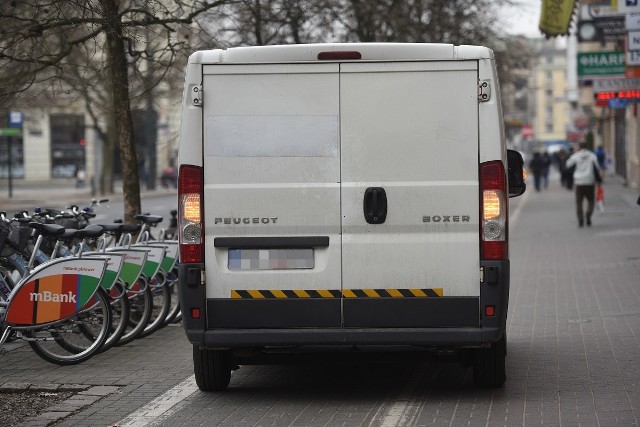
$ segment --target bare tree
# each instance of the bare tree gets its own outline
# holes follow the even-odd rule
[[[503,82],[512,83],[515,78],[514,69],[528,69],[533,53],[522,41],[503,33],[498,13],[500,6],[512,4],[512,0],[265,0],[243,0],[226,5],[215,18],[207,17],[206,29],[214,29],[230,46],[346,41],[353,42],[417,42],[485,45],[493,49],[496,55],[499,73]]]
[[[500,5],[510,4],[512,0],[282,0],[239,0],[224,7],[216,22],[209,22],[209,27],[217,26],[221,38],[233,45],[263,45],[289,43],[345,41],[374,42],[425,42],[463,44],[484,44],[502,36],[499,31],[497,12]]]
[[[486,44],[486,42],[499,36],[497,21],[497,10],[500,5],[509,4],[511,0],[341,0],[334,0],[334,17],[346,30],[345,36],[348,40],[368,42],[420,42],[465,44]]]
[[[264,45],[320,42],[329,39],[335,40],[333,34],[335,30],[332,24],[333,20],[333,4],[327,0],[240,0],[226,5],[214,16],[208,16],[202,20],[202,24],[210,33],[214,34],[228,46],[255,46]]]
[[[146,62],[147,70],[155,70],[144,75],[148,77],[141,92],[145,93],[158,84],[177,60],[183,61],[188,42],[177,37],[180,28],[190,26],[200,14],[226,4],[228,0],[209,1],[167,0],[91,0],[87,1],[65,0],[23,0],[0,2],[0,73],[3,77],[0,87],[0,100],[8,100],[39,83],[50,81],[69,82],[68,67],[92,68],[96,62],[101,63],[106,86],[110,93],[109,99],[117,132],[122,170],[125,222],[132,222],[134,215],[140,212],[140,189],[134,140],[131,108],[135,95],[130,90],[137,74],[128,72],[131,66],[136,69]],[[153,34],[153,43],[144,42],[145,30]]]

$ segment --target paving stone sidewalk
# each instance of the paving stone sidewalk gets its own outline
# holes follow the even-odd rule
[[[530,187],[524,197],[511,201],[511,267],[512,273],[508,334],[507,383],[503,389],[492,391],[478,390],[468,386],[469,375],[463,368],[443,366],[424,382],[417,381],[410,403],[415,406],[415,425],[637,425],[640,421],[640,242],[640,206],[635,204],[639,191],[624,187],[618,178],[610,178],[604,183],[605,199],[604,211],[595,213],[592,227],[578,228],[574,209],[573,194],[552,181],[549,188],[538,193]],[[172,325],[126,346],[113,348],[80,365],[59,367],[39,359],[28,346],[15,346],[0,358],[0,386],[20,383],[31,387],[72,384],[107,393],[85,394],[87,401],[97,398],[62,418],[56,425],[71,426],[111,426],[192,375],[191,349],[180,325]],[[293,366],[279,369],[244,367],[232,378],[230,394],[195,393],[187,399],[185,407],[162,425],[210,425],[215,415],[222,425],[260,425],[270,420],[269,415],[278,415],[275,425],[326,425],[339,420],[351,425],[359,425],[378,420],[364,410],[370,402],[362,396],[384,399],[387,395],[373,383],[364,390],[346,380],[335,387],[323,389],[325,382],[331,380],[332,371],[322,371],[318,378],[302,375]],[[70,407],[62,404],[46,413],[62,413]],[[400,381],[395,373],[389,381]],[[362,378],[366,380],[372,375],[364,373]],[[380,406],[372,405],[374,411],[380,411]]]
[[[0,392],[27,390],[72,391],[76,393],[70,398],[25,421],[24,425],[48,425],[65,420],[71,415],[81,413],[76,425],[86,425],[105,426],[112,425],[155,397],[193,373],[190,348],[181,325],[177,324],[168,326],[151,335],[124,346],[112,348],[79,365],[67,366],[57,366],[40,359],[28,345],[13,345],[9,351],[0,355]]]

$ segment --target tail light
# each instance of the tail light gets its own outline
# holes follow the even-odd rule
[[[506,177],[504,167],[502,161],[492,161],[481,164],[480,169],[481,203],[481,259],[502,260],[507,259],[508,255],[508,245],[507,196]]]
[[[178,185],[178,235],[180,247],[180,262],[185,263],[199,263],[203,262],[204,245],[203,224],[203,174],[202,167],[190,165],[181,165],[179,170]]]

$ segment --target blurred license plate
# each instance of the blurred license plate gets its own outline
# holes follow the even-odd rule
[[[228,266],[230,270],[274,270],[297,269],[314,269],[314,258],[313,249],[229,249],[228,254]]]

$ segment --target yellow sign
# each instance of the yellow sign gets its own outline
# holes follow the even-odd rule
[[[574,0],[543,0],[539,26],[540,31],[548,37],[552,37],[560,35],[568,35],[572,17],[575,9],[576,1]]]

